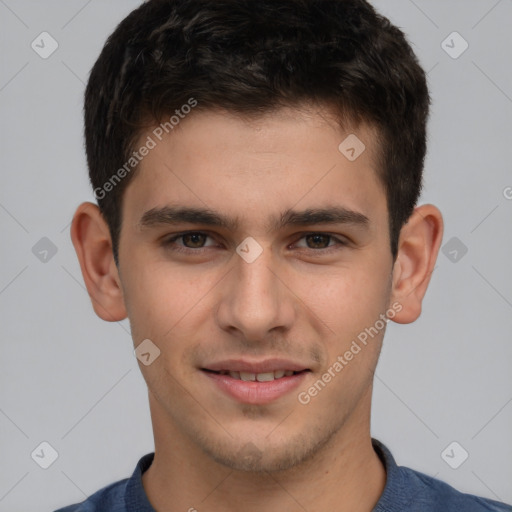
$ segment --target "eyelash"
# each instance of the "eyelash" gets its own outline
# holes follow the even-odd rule
[[[196,254],[201,254],[212,247],[205,247],[193,249],[191,248],[183,247],[173,244],[179,239],[187,235],[191,235],[195,234],[199,235],[203,235],[210,238],[214,238],[210,234],[200,231],[189,231],[175,235],[170,238],[166,239],[162,242],[163,247],[169,250],[189,254],[193,253]],[[332,252],[332,250],[338,250],[348,245],[348,242],[334,235],[322,232],[309,232],[305,233],[302,233],[299,240],[311,235],[320,235],[329,237],[329,242],[333,240],[338,242],[336,245],[325,248],[316,249],[306,248],[301,248],[301,250],[308,250],[318,254],[322,253],[324,254]]]

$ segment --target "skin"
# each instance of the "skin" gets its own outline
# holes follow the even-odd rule
[[[392,262],[385,191],[375,172],[375,134],[367,125],[344,133],[326,111],[312,108],[284,108],[256,119],[244,120],[228,112],[198,111],[186,118],[144,158],[136,175],[125,191],[118,269],[114,262],[109,231],[95,204],[83,202],[74,215],[71,234],[94,310],[103,320],[116,321],[129,317],[135,346],[148,338],[162,351],[151,365],[138,364],[147,383],[155,443],[155,460],[143,476],[143,484],[152,506],[159,511],[205,510],[212,511],[371,511],[385,488],[386,472],[371,444],[370,417],[373,378],[386,328],[382,329],[306,406],[298,401],[297,393],[309,389],[350,347],[353,340],[397,303],[400,309],[391,321],[409,323],[417,320],[442,239],[443,221],[439,209],[428,204],[417,207],[400,234],[398,258]],[[265,405],[246,405],[222,393],[199,368],[229,357],[259,360],[277,356],[300,362],[310,370],[299,388]],[[139,221],[146,210],[168,204],[204,207],[241,219],[237,230],[193,224],[165,225],[142,228]],[[370,219],[367,228],[351,224],[294,226],[269,231],[266,223],[286,209],[320,208],[330,204],[361,212]],[[367,149],[352,163],[337,148],[349,133],[356,133]],[[235,252],[237,246],[250,235],[264,250],[256,260],[249,264]],[[209,235],[195,240],[178,239],[174,245],[189,251],[181,254],[162,243],[172,235],[195,230]],[[339,246],[335,238],[308,239],[305,233],[328,234],[349,242]]]

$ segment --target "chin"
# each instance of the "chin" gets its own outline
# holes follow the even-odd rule
[[[230,438],[231,443],[212,443],[211,438],[205,442],[201,442],[201,448],[216,462],[234,471],[261,473],[277,472],[291,470],[305,464],[313,458],[317,453],[330,439],[331,435],[321,439],[316,439],[312,436],[299,435],[293,438],[281,438],[279,442],[273,441],[267,436],[254,441],[240,441],[235,445],[235,440]]]

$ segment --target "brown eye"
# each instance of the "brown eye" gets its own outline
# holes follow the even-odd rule
[[[204,243],[204,239],[208,236],[202,233],[190,233],[183,235],[179,238],[182,238],[185,246],[189,246],[190,243],[191,247],[188,248],[201,248],[202,243]]]
[[[167,239],[163,240],[162,244],[164,248],[174,251],[193,253],[199,253],[207,249],[212,246],[205,245],[206,240],[212,237],[206,233],[200,232],[187,232],[179,234]],[[180,239],[182,243],[177,243]]]
[[[324,233],[307,233],[302,236],[301,241],[303,238],[306,242],[306,246],[298,246],[299,248],[304,249],[310,249],[314,251],[319,251],[324,250],[324,252],[330,251],[332,249],[337,250],[335,249],[340,248],[336,246],[344,246],[348,243],[343,239],[330,234]]]
[[[329,242],[332,237],[328,235],[322,234],[309,234],[311,235],[306,235],[306,240],[314,246],[309,248],[318,249],[325,248],[329,246]]]

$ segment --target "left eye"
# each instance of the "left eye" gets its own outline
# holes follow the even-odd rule
[[[205,239],[212,237],[206,233],[200,232],[188,232],[173,236],[171,239],[164,240],[163,245],[172,250],[187,252],[187,251],[200,252],[201,250],[211,246],[204,246]],[[348,244],[344,240],[329,234],[323,233],[306,233],[301,236],[300,240],[305,239],[308,244],[313,244],[305,249],[319,250],[334,247],[328,243],[334,240],[338,243],[333,245],[343,246]],[[183,244],[175,244],[178,239],[182,239]],[[318,247],[319,245],[325,247]]]
[[[338,241],[338,245],[346,245],[344,241],[338,238],[328,234],[322,233],[310,233],[302,236],[301,239],[305,239],[310,242],[312,242],[315,246],[319,244],[323,246],[326,242],[328,247],[333,247],[329,245],[329,241],[334,240]],[[306,247],[314,250],[319,249],[328,248],[326,247]]]

